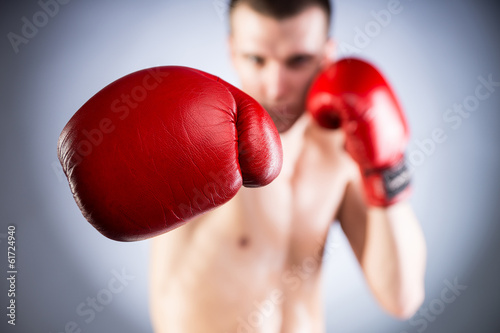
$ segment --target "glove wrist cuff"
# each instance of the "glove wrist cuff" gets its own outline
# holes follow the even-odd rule
[[[387,168],[375,169],[367,170],[363,171],[363,179],[366,197],[369,205],[383,207],[387,207],[403,200],[410,196],[411,188],[411,175],[404,158],[402,158],[399,162]]]

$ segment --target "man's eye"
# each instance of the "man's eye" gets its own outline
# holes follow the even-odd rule
[[[289,60],[289,66],[294,67],[298,67],[302,65],[307,64],[311,59],[311,57],[307,56],[298,56]]]
[[[264,63],[264,59],[262,57],[256,56],[248,56],[248,59],[253,63],[259,66],[262,66]]]

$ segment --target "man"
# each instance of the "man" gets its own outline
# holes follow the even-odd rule
[[[317,73],[329,66],[335,43],[328,37],[331,9],[327,0],[302,0],[284,1],[262,0],[231,1],[229,42],[232,61],[241,81],[242,89],[264,106],[279,131],[283,149],[283,167],[278,177],[267,186],[259,188],[243,188],[226,204],[193,219],[185,225],[152,240],[150,282],[150,302],[152,322],[155,332],[325,332],[321,284],[321,255],[331,222],[338,220],[360,264],[368,284],[376,299],[387,312],[399,318],[408,318],[418,309],[424,298],[423,282],[426,253],[422,232],[409,204],[404,200],[385,205],[373,205],[367,199],[358,162],[345,149],[345,130],[331,130],[321,127],[305,109],[307,93]]]
[[[152,241],[150,303],[153,326],[156,332],[324,332],[321,283],[321,256],[330,225],[338,219],[350,243],[375,298],[386,311],[399,318],[409,318],[416,310],[424,298],[425,244],[419,224],[406,200],[409,192],[409,175],[404,164],[404,149],[409,135],[405,118],[388,83],[372,65],[357,59],[344,59],[331,64],[329,57],[335,44],[327,37],[331,8],[326,0],[239,0],[232,2],[230,45],[232,59],[246,93],[213,75],[185,67],[165,66],[137,71],[115,81],[97,93],[78,110],[62,131],[58,143],[58,155],[76,202],[87,220],[104,235],[114,240],[135,241],[158,236]]]

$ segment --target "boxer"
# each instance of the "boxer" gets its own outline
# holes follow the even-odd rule
[[[85,217],[104,235],[115,240],[130,241],[152,238],[150,269],[150,309],[154,332],[313,332],[325,332],[321,273],[323,249],[330,226],[338,221],[350,244],[373,295],[383,309],[397,318],[409,318],[423,302],[426,247],[419,223],[408,201],[411,186],[410,175],[405,166],[404,152],[409,135],[407,121],[390,85],[377,68],[361,59],[331,60],[335,44],[328,34],[332,11],[328,0],[232,0],[230,6],[230,27],[229,42],[232,62],[240,78],[242,91],[207,73],[184,67],[164,67],[136,72],[111,84],[87,102],[68,123],[59,140],[59,156],[76,200]]]

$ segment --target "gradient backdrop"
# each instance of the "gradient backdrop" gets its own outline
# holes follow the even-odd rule
[[[63,126],[82,104],[105,85],[130,72],[157,65],[182,65],[194,67],[216,74],[237,85],[238,81],[230,65],[226,43],[227,25],[225,0],[174,1],[130,0],[85,1],[73,0],[52,10],[52,16],[40,14],[42,7],[38,1],[2,1],[0,26],[1,40],[0,205],[0,332],[64,332],[74,324],[84,332],[151,332],[148,314],[148,241],[124,244],[107,240],[84,220],[75,203],[57,161],[56,143]],[[497,239],[500,230],[499,169],[500,85],[490,85],[490,96],[481,100],[473,97],[482,77],[500,83],[499,6],[494,1],[432,0],[401,0],[389,19],[375,15],[394,6],[389,0],[338,0],[332,32],[339,44],[339,55],[357,55],[369,59],[382,69],[394,85],[411,122],[412,139],[408,152],[415,171],[413,204],[424,230],[428,246],[428,268],[426,278],[426,301],[412,320],[403,322],[391,318],[380,309],[369,292],[347,242],[337,227],[332,228],[324,270],[324,296],[328,332],[500,332],[500,275],[500,243]],[[7,225],[17,226],[17,326],[7,325]],[[98,295],[108,304],[92,315],[82,303]],[[109,285],[116,274],[125,274],[119,292],[111,293]],[[452,110],[455,104],[464,104],[470,111],[459,117]],[[17,46],[8,37],[24,34],[27,38]],[[23,29],[24,24],[35,21],[40,26],[35,30]],[[441,131],[439,143],[432,138]],[[453,283],[460,288],[447,290]],[[79,316],[77,309],[87,313]]]

